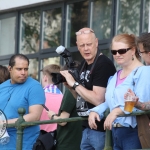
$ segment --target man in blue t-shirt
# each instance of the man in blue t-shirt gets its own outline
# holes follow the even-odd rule
[[[41,104],[45,104],[45,97],[44,92],[40,83],[33,79],[29,77],[28,76],[28,72],[29,60],[25,55],[21,54],[15,54],[17,55],[13,55],[10,59],[8,68],[10,73],[10,79],[1,84],[0,85],[0,109],[3,111],[7,118],[8,124],[16,122],[19,116],[18,112],[18,108],[25,108],[26,112],[24,116],[25,121],[29,122],[32,121],[38,121],[40,118],[43,108]],[[39,126],[32,126],[24,129],[23,138],[23,142],[22,149],[25,150],[31,150],[39,134]],[[10,137],[10,142],[4,145],[0,145],[0,150],[16,150],[16,136],[17,138],[16,129],[14,128],[7,128],[7,131]]]

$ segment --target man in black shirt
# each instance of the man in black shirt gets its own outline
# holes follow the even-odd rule
[[[98,39],[97,39],[93,30],[89,28],[83,28],[76,32],[77,45],[78,49],[80,52],[85,61],[81,63],[80,70],[80,83],[76,82],[72,76],[68,71],[61,71],[61,73],[66,79],[68,86],[69,86],[72,93],[77,99],[77,107],[78,115],[81,116],[88,116],[87,110],[92,108],[104,102],[105,93],[108,79],[111,76],[116,72],[116,70],[112,62],[107,57],[102,54],[98,54]],[[84,121],[83,124],[84,131],[83,132],[81,144],[81,150],[102,150],[104,147],[105,137],[105,133],[103,127],[103,121],[99,122],[97,122],[98,127],[97,130],[91,130],[88,124],[88,121]],[[71,89],[73,88],[74,90]]]

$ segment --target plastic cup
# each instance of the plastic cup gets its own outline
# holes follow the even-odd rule
[[[128,112],[132,112],[134,105],[135,107],[135,101],[136,103],[135,98],[136,97],[131,96],[127,96],[126,100],[125,101],[125,105],[124,110]]]

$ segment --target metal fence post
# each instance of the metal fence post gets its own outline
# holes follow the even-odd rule
[[[23,133],[24,127],[21,126],[21,123],[25,122],[24,118],[23,117],[24,113],[25,115],[25,109],[24,108],[20,108],[18,109],[19,117],[18,119],[15,123],[15,124],[17,131],[17,137],[16,146],[16,150],[22,150],[22,145],[23,137]]]
[[[105,144],[104,150],[112,150],[112,131],[108,130],[106,130]]]
[[[105,141],[105,145],[104,150],[112,150],[112,131],[110,130],[106,130]],[[109,113],[110,112],[109,109],[107,109],[104,114],[104,115],[106,118]]]

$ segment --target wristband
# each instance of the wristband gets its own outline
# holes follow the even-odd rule
[[[53,114],[51,117],[51,120],[54,120],[54,116],[59,116],[57,114]]]

